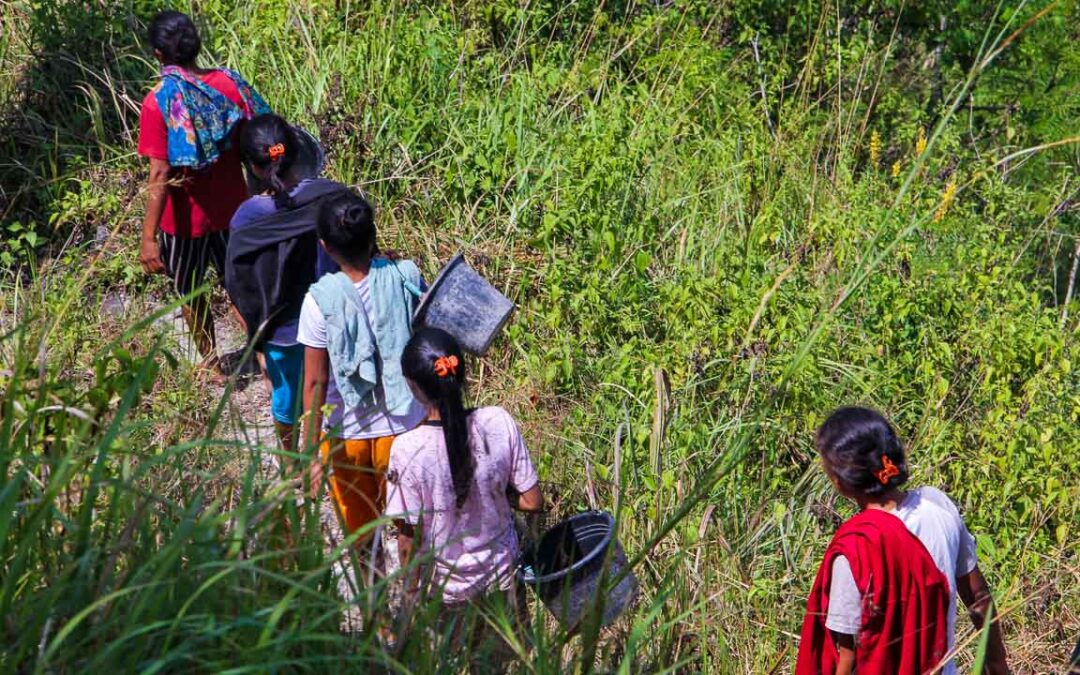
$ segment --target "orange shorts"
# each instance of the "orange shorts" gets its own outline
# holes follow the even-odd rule
[[[372,439],[348,439],[326,438],[321,445],[322,460],[329,465],[329,481],[333,495],[348,535],[381,516],[385,507],[386,491],[384,475],[387,469],[394,435]]]

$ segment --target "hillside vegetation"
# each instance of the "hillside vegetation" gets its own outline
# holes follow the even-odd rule
[[[1080,304],[1076,278],[1079,247],[1080,6],[1076,3],[679,1],[517,0],[433,2],[320,0],[198,1],[186,6],[206,29],[207,59],[242,71],[280,113],[317,132],[329,152],[331,177],[362,187],[376,204],[382,244],[416,258],[429,278],[459,249],[520,307],[491,355],[472,369],[474,399],[502,404],[520,418],[554,507],[548,522],[593,505],[619,514],[620,534],[642,586],[641,600],[613,629],[571,637],[539,620],[520,672],[588,671],[761,673],[791,671],[806,594],[829,536],[853,508],[834,493],[812,450],[812,431],[837,404],[866,403],[887,412],[907,441],[916,484],[938,485],[960,504],[1005,617],[1005,634],[1015,672],[1059,672],[1080,630]],[[413,629],[395,654],[381,648],[374,633],[339,633],[340,606],[314,508],[260,468],[275,444],[246,434],[227,391],[200,383],[162,318],[176,308],[163,279],[143,277],[136,254],[147,167],[134,152],[139,102],[156,74],[141,36],[157,5],[146,1],[10,0],[0,20],[0,414],[0,670],[22,672],[324,671],[382,666],[394,671],[454,672],[462,666],[433,633]],[[387,588],[379,582],[367,597],[365,621],[387,620]],[[962,618],[960,665],[970,671],[979,643]]]

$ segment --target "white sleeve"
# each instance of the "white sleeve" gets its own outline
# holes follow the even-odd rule
[[[861,595],[857,587],[848,561],[845,556],[839,555],[833,559],[826,620],[826,627],[835,632],[850,635],[858,635],[861,624]]]
[[[957,558],[957,564],[956,577],[964,576],[972,572],[976,567],[978,563],[977,550],[975,539],[961,519],[960,524],[961,529],[960,534],[960,549]]]
[[[305,346],[325,349],[327,345],[326,326],[325,318],[309,292],[304,299],[301,310],[298,324],[297,341]]]
[[[529,453],[516,422],[507,412],[506,417],[508,429],[508,437],[511,453],[511,465],[510,480],[515,491],[522,494],[536,486],[539,481],[538,476],[530,457]]]
[[[924,494],[937,503],[954,519],[953,525],[958,533],[958,550],[956,556],[956,565],[955,576],[959,578],[972,572],[978,564],[976,543],[954,501],[945,493],[935,488],[923,488]]]
[[[956,558],[956,567],[955,574],[957,578],[964,576],[972,572],[976,567],[978,563],[976,542],[973,536],[968,529],[961,515],[956,510],[956,521],[959,533],[959,548]]]

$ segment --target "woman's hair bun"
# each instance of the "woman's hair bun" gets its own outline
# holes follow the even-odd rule
[[[149,40],[152,47],[158,51],[166,65],[188,65],[194,62],[200,53],[202,44],[198,30],[191,18],[182,12],[169,10],[158,13],[152,20],[148,29]]]

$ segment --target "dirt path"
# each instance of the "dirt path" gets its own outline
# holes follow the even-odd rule
[[[240,369],[216,436],[239,442],[258,454],[261,477],[269,484],[281,480],[280,462],[276,451],[279,442],[271,413],[271,391],[269,383],[252,359]],[[339,556],[333,564],[339,594],[350,606],[342,616],[342,629],[350,632],[360,630],[362,613],[357,605],[365,599],[357,589],[362,582],[357,582],[348,556]],[[231,315],[215,316],[218,339],[218,350],[224,361],[228,372],[233,372],[244,352],[247,337]],[[337,512],[327,490],[323,490],[319,507],[326,552],[329,556],[345,538]],[[196,357],[181,316],[177,313],[172,318],[172,326],[183,349],[193,361]],[[380,544],[385,548],[386,571],[398,568],[398,561],[396,539],[379,535]],[[223,385],[210,385],[223,397],[226,391]]]

